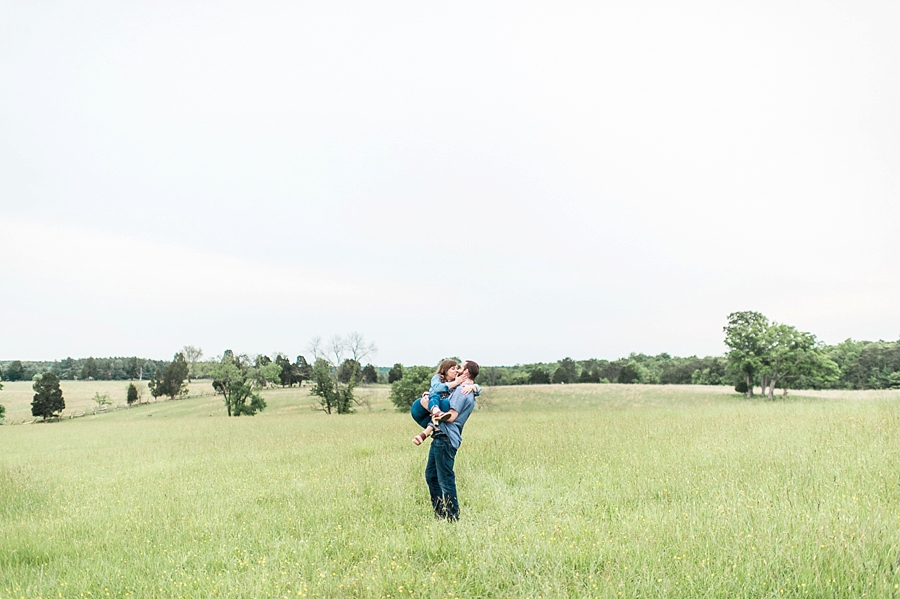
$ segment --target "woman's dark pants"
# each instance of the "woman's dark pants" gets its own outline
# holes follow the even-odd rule
[[[459,520],[459,508],[455,481],[454,464],[457,450],[452,447],[445,436],[434,437],[431,444],[425,472],[425,477],[436,516],[446,518],[450,520]]]

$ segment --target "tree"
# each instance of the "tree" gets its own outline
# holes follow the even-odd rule
[[[894,372],[889,375],[888,380],[888,388],[893,389],[900,389],[900,372]],[[2,413],[0,413],[0,418],[2,418]]]
[[[96,361],[93,357],[88,357],[90,358],[86,359],[82,367],[81,374],[81,380],[92,380],[97,378],[99,374],[99,370]]]
[[[182,352],[189,366],[188,382],[191,382],[191,379],[196,377],[196,364],[203,356],[203,350],[191,345],[183,346],[183,350]]]
[[[722,329],[725,333],[725,343],[729,350],[727,354],[727,371],[742,380],[746,386],[746,394],[748,398],[753,396],[753,386],[755,378],[761,371],[763,357],[767,350],[767,342],[766,333],[769,327],[769,320],[761,313],[750,311],[729,313],[728,324]]]
[[[409,410],[416,399],[420,397],[423,392],[429,389],[430,381],[434,373],[432,369],[424,366],[415,366],[408,368],[404,368],[401,378],[393,382],[391,386],[390,398],[392,402],[399,411]]]
[[[557,384],[562,383],[570,384],[576,382],[577,378],[577,365],[573,359],[567,357],[559,362],[559,365],[552,375],[552,382]]]
[[[65,408],[65,403],[57,376],[51,372],[47,372],[34,382],[33,387],[35,393],[32,404],[32,415],[36,417],[41,417],[46,420],[51,417],[58,416]]]
[[[552,376],[551,381],[555,384],[567,384],[569,381],[569,377],[567,372],[564,367],[560,365],[554,372]]]
[[[127,360],[124,369],[126,376],[131,380],[137,379],[142,381],[144,370],[144,366],[147,360],[140,359],[137,357],[132,357]]]
[[[541,367],[537,367],[529,373],[528,380],[529,384],[549,384],[551,381],[550,375]]]
[[[319,397],[319,408],[329,414],[336,412],[340,414],[353,412],[353,404],[360,404],[353,396],[353,390],[360,381],[359,362],[376,350],[374,344],[366,342],[362,336],[357,333],[352,333],[345,338],[338,335],[333,335],[326,346],[318,336],[310,342],[309,348],[314,360],[311,379],[314,383],[310,394]]]
[[[302,382],[311,380],[311,367],[303,355],[298,355],[294,364],[291,369],[292,376],[291,381],[297,383],[299,387],[302,387]]]
[[[282,387],[292,386],[293,382],[293,367],[289,359],[285,355],[278,353],[275,359],[275,363],[281,368],[279,376],[279,381]]]
[[[154,398],[162,396],[168,396],[173,400],[188,393],[188,387],[186,381],[190,369],[183,353],[180,352],[174,355],[173,361],[156,372],[149,384],[150,391]]]
[[[315,360],[312,370],[312,378],[313,386],[310,393],[319,398],[320,409],[329,414],[335,412],[340,414],[353,412],[352,404],[355,400],[352,392],[356,382],[354,377],[347,383],[342,383],[335,374],[335,370],[329,361],[321,358]]]
[[[500,383],[502,376],[500,369],[493,367],[484,367],[480,370],[483,377],[484,384],[487,386],[496,386]]]
[[[388,383],[391,384],[403,378],[404,368],[401,363],[395,363],[389,371],[388,374]]]
[[[618,382],[626,384],[641,383],[645,381],[647,372],[647,369],[637,362],[633,360],[629,360],[620,370],[618,376]]]
[[[5,414],[5,408],[1,403],[0,405],[0,421],[4,420]],[[0,385],[0,390],[4,389],[2,384],[0,384]]]
[[[281,367],[278,363],[274,362],[268,356],[260,354],[256,356],[254,363],[255,367],[256,385],[260,388],[264,388],[270,384],[276,384],[280,381]]]
[[[577,364],[572,358],[566,357],[560,362],[560,366],[563,367],[567,374],[568,378],[567,382],[572,383],[576,382],[578,373],[578,368]]]
[[[95,392],[95,396],[91,399],[97,403],[97,407],[101,408],[106,405],[111,405],[111,401],[109,395],[105,393],[101,395],[99,392]]]
[[[26,379],[25,373],[25,369],[21,361],[17,360],[11,362],[6,371],[6,379],[12,382]]]
[[[371,364],[367,364],[362,370],[362,382],[365,384],[372,384],[377,382],[378,378],[378,373],[376,368]]]
[[[351,358],[352,359],[347,359],[342,362],[338,370],[338,377],[340,381],[345,384],[349,383],[353,378],[357,382],[362,382],[362,373],[360,363]]]
[[[763,376],[764,390],[769,400],[773,400],[774,388],[780,384],[782,389],[786,390],[790,382],[800,377],[817,378],[823,380],[836,380],[839,375],[838,367],[825,353],[813,334],[799,331],[794,326],[774,323],[767,330],[764,337],[766,350],[761,361],[761,375]]]
[[[319,398],[320,409],[327,413],[347,414],[353,411],[353,405],[360,403],[353,395],[353,390],[360,382],[360,362],[375,351],[375,345],[366,341],[364,337],[358,333],[351,333],[345,338],[338,335],[333,335],[326,346],[320,337],[313,338],[309,345],[309,349],[313,356],[312,378],[313,386],[309,393]]]
[[[260,377],[260,369],[251,363],[250,359],[245,356],[235,356],[230,350],[226,350],[221,359],[212,369],[213,386],[216,391],[223,394],[228,416],[254,415],[267,407],[265,400],[257,393]],[[272,366],[277,367],[277,364],[271,363],[261,368]]]
[[[345,345],[350,358],[359,364],[376,353],[377,349],[374,343],[366,340],[362,334],[355,332],[348,334],[345,340]]]
[[[126,401],[129,406],[139,401],[139,395],[137,387],[133,383],[129,383],[127,390]]]

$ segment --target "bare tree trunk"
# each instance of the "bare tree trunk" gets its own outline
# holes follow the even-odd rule
[[[752,398],[753,394],[752,381],[749,373],[746,373],[746,382],[747,386],[746,397],[748,398]]]

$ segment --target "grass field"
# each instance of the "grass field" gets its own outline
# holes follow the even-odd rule
[[[422,475],[427,451],[409,442],[417,430],[409,416],[392,411],[385,387],[364,390],[369,405],[350,416],[329,416],[310,410],[306,389],[267,391],[268,410],[253,418],[226,418],[220,398],[205,396],[47,424],[0,427],[0,597],[636,597],[900,597],[900,392],[790,397],[785,401],[746,400],[723,388],[574,385],[487,389],[468,425],[456,465],[463,519],[454,524],[432,518]],[[6,382],[0,401],[17,415],[28,392]],[[90,400],[97,383],[64,384],[64,393]]]

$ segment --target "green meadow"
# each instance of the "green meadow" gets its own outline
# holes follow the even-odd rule
[[[274,389],[263,393],[270,407],[256,417],[227,418],[221,398],[209,395],[205,380],[192,387],[193,397],[51,423],[0,427],[0,597],[338,597],[519,598],[598,597],[900,597],[900,392],[797,394],[775,402],[740,397],[727,388],[623,385],[558,385],[487,388],[466,428],[456,467],[462,513],[456,524],[433,519],[422,475],[428,448],[412,445],[416,423],[391,407],[386,386],[360,390],[365,403],[351,416],[326,415],[311,409],[307,389]],[[69,409],[90,407],[94,391],[109,392],[115,404],[123,402],[125,383],[62,382]],[[6,383],[0,397],[14,423],[29,419],[30,383]]]

